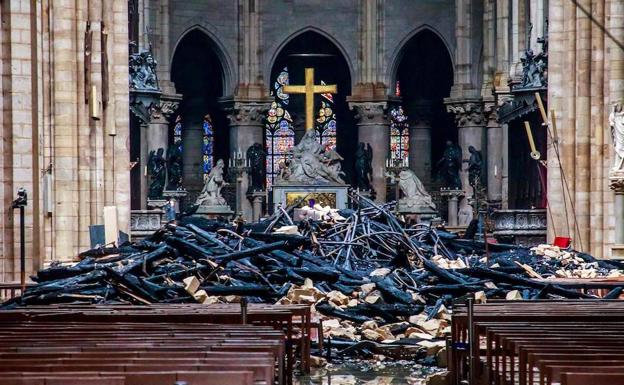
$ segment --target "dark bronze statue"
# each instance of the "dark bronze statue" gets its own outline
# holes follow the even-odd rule
[[[148,170],[150,178],[150,183],[148,195],[149,199],[158,199],[162,198],[162,194],[165,186],[166,174],[166,162],[163,156],[164,152],[164,148],[160,148],[156,151],[152,150],[149,155],[148,166]]]
[[[266,177],[266,158],[267,154],[263,146],[259,143],[255,143],[249,147],[246,153],[246,156],[249,161],[251,183],[249,187],[249,192],[263,191]]]
[[[168,148],[167,161],[167,190],[173,191],[178,190],[182,188],[182,166],[183,162],[182,157],[182,147],[180,142],[175,143]]]
[[[481,185],[482,181],[483,160],[481,152],[477,150],[474,146],[469,146],[470,155],[469,159],[463,161],[468,163],[468,167],[469,183],[473,188]]]
[[[445,150],[442,158],[437,163],[439,170],[439,176],[443,181],[444,187],[456,190],[461,190],[462,188],[459,172],[461,167],[462,161],[461,149],[451,141],[447,141]]]
[[[373,152],[370,144],[366,144],[366,148],[364,143],[360,142],[355,153],[355,164],[356,186],[359,190],[368,191],[372,190],[371,184],[372,174],[372,162]]]

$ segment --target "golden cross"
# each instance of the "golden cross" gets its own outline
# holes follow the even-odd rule
[[[314,129],[314,93],[328,93],[337,94],[337,85],[314,85],[314,68],[305,68],[305,85],[286,85],[282,88],[284,93],[301,94],[305,94],[306,131]]]

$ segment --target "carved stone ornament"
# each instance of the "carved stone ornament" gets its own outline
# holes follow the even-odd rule
[[[158,104],[154,103],[149,108],[150,120],[158,120],[160,119],[169,120],[173,114],[177,111],[179,105],[178,101],[161,100]]]
[[[156,69],[157,63],[151,52],[147,51],[129,55],[129,85],[132,90],[140,90],[159,91],[158,78],[157,79]]]
[[[624,170],[619,170],[617,171],[611,171],[609,179],[609,187],[617,194],[624,194]]]
[[[269,105],[265,103],[255,102],[235,102],[225,108],[230,125],[253,125],[262,124],[262,120],[269,108]]]
[[[349,104],[351,110],[355,111],[355,117],[356,121],[362,122],[366,122],[389,123],[388,108],[389,106],[387,102],[350,102]]]
[[[447,111],[454,114],[455,120],[458,127],[473,126],[481,126],[485,124],[486,120],[484,112],[483,103],[481,102],[452,102],[447,105]]]

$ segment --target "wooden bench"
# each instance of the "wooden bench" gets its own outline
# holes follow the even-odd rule
[[[567,300],[563,301],[494,301],[490,303],[474,305],[472,314],[468,314],[468,307],[455,304],[448,352],[449,368],[452,374],[451,382],[458,385],[460,381],[471,379],[472,383],[491,384],[548,384],[572,380],[571,367],[568,363],[576,363],[577,372],[590,372],[609,371],[617,375],[617,363],[624,360],[624,354],[619,351],[624,344],[624,302],[609,300]]]
[[[54,306],[0,311],[0,370],[2,378],[10,378],[16,381],[39,381],[58,376],[104,377],[124,377],[124,384],[166,383],[172,385],[178,378],[177,374],[182,373],[187,377],[196,372],[222,379],[228,373],[239,373],[228,378],[228,384],[271,384],[276,381],[291,384],[294,361],[291,348],[296,344],[302,356],[302,369],[310,363],[303,357],[309,354],[309,343],[311,319],[309,306],[291,306],[286,309],[275,306],[250,306],[247,315],[248,324],[242,324],[240,310],[233,306],[224,306],[188,305],[170,306]],[[140,381],[140,376],[146,373],[161,380]],[[199,377],[188,384],[226,384],[222,382],[199,382]]]

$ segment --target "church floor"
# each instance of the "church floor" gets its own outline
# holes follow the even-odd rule
[[[411,361],[393,361],[389,362],[369,361],[355,361],[336,364],[330,364],[323,368],[313,369],[310,375],[301,376],[295,380],[295,385],[417,385],[424,384],[424,380],[428,374],[432,373],[439,369],[424,367]]]

